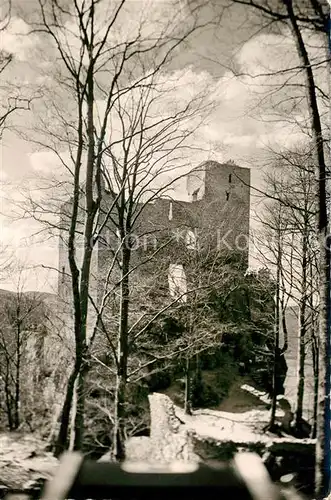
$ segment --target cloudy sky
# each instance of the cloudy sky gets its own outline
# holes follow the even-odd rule
[[[270,78],[267,73],[294,65],[296,61],[295,47],[288,32],[278,33],[261,33],[259,20],[247,12],[245,7],[238,7],[224,13],[218,26],[206,28],[193,37],[190,47],[184,47],[168,71],[178,83],[174,97],[179,102],[198,89],[210,89],[213,110],[204,126],[199,129],[199,142],[204,150],[202,155],[193,155],[192,168],[200,160],[211,158],[221,162],[231,158],[240,165],[251,168],[253,187],[261,188],[263,166],[269,161],[271,149],[292,145],[304,139],[298,123],[302,124],[307,115],[303,103],[291,110],[293,119],[289,119],[287,103],[283,93],[270,92],[281,85],[283,76]],[[21,199],[21,192],[33,179],[59,171],[60,167],[58,158],[44,148],[35,146],[22,138],[15,132],[15,128],[21,131],[30,119],[25,111],[13,117],[2,139],[1,152],[1,239],[3,245],[13,248],[20,259],[32,268],[26,275],[26,288],[50,291],[55,291],[57,274],[40,266],[57,267],[57,242],[53,239],[31,238],[32,234],[41,228],[34,222],[20,219],[11,201]],[[45,76],[42,64],[36,57],[42,53],[44,43],[40,35],[28,36],[29,27],[23,19],[32,12],[37,2],[33,0],[19,0],[9,27],[1,34],[1,46],[15,55],[14,62],[6,72],[7,80],[30,90],[37,86]],[[155,19],[169,11],[169,3],[176,0],[148,0],[148,8]],[[132,22],[140,11],[147,6],[146,0],[128,0],[127,20]],[[0,288],[15,289],[15,279],[0,281]],[[252,211],[261,200],[259,195],[253,200]],[[184,6],[184,12],[187,16],[185,0],[178,0],[179,4]],[[185,197],[183,190],[179,185],[178,197]],[[291,95],[300,103],[299,96]],[[211,13],[206,11],[204,15],[208,17]],[[110,2],[103,0],[105,6]],[[253,190],[251,195],[259,194]]]

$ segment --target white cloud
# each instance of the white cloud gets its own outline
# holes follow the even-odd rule
[[[56,154],[50,151],[37,151],[29,155],[30,162],[32,167],[35,171],[40,173],[50,171],[54,171],[54,169],[59,167],[59,163],[60,161]],[[68,156],[67,153],[64,153],[65,156]]]
[[[254,77],[259,77],[259,75],[290,67],[294,63],[295,65],[298,61],[295,49],[295,45],[292,37],[287,33],[283,35],[261,34],[253,38],[243,45],[237,56],[237,62],[239,63],[241,72],[246,72]]]
[[[24,220],[16,221],[11,220],[2,216],[0,219],[0,225],[1,243],[8,253],[14,255],[24,266],[24,288],[27,290],[33,290],[54,291],[54,287],[56,283],[57,272],[49,268],[56,268],[58,263],[58,242],[56,238],[48,239],[46,233],[43,235],[31,236],[41,230],[39,224]],[[3,282],[0,281],[0,288],[4,288],[13,290],[17,287],[18,271],[12,274]]]
[[[288,80],[290,84],[302,83],[302,74],[281,74],[277,75],[271,74],[277,70],[295,66],[298,62],[295,47],[292,39],[286,32],[284,36],[262,34],[248,41],[236,55],[234,63],[239,76],[235,76],[231,71],[227,71],[218,81],[213,93],[216,105],[214,114],[209,123],[209,127],[205,132],[210,141],[214,141],[224,145],[226,153],[238,161],[244,157],[253,158],[263,152],[266,147],[280,147],[291,146],[303,137],[303,131],[307,126],[307,113],[305,105],[305,94],[302,87],[287,87],[282,91],[281,86]],[[300,106],[292,110],[294,102],[300,103]]]
[[[1,49],[14,55],[16,59],[20,61],[24,61],[28,59],[28,55],[31,50],[35,45],[37,40],[35,35],[28,34],[30,30],[28,25],[21,19],[17,17],[13,17],[10,22],[7,28],[1,32]]]

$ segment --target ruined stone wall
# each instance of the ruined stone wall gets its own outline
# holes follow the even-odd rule
[[[142,461],[153,463],[157,462],[166,463],[179,460],[192,462],[198,459],[193,450],[193,441],[190,433],[176,415],[174,406],[170,398],[163,394],[156,393],[149,395],[150,413],[150,437],[134,437],[129,439],[126,444],[126,451],[127,459]]]
[[[139,289],[140,282],[148,278],[148,274],[155,274],[155,266],[158,259],[154,259],[154,270],[145,263],[142,269],[140,263],[146,259],[149,249],[157,247],[158,243],[171,239],[172,243],[167,245],[167,260],[174,259],[171,263],[181,263],[180,254],[187,246],[190,235],[193,232],[201,248],[206,245],[210,248],[229,251],[241,251],[245,257],[243,262],[248,265],[249,216],[250,208],[250,170],[231,164],[221,164],[217,162],[207,162],[198,168],[205,174],[197,180],[203,183],[203,196],[196,200],[191,197],[190,201],[181,201],[168,198],[158,198],[153,202],[135,207],[136,220],[132,236],[132,251],[131,266],[140,268],[130,275],[131,282]],[[114,226],[109,222],[102,233],[105,243],[100,244],[96,273],[99,278],[100,289],[119,244]],[[112,205],[112,196],[106,196],[104,200],[104,214]],[[159,282],[167,282],[168,267],[159,279]],[[118,273],[115,266],[112,272],[112,279],[115,284]],[[165,263],[164,254],[158,253],[160,266]],[[188,196],[192,188],[190,181],[191,173],[188,177]],[[182,250],[177,249],[180,244]]]
[[[175,406],[169,397],[163,394],[155,393],[149,395],[150,411],[150,437],[133,437],[128,439],[126,443],[126,460],[141,461],[147,463],[169,463],[177,460],[184,461],[219,460],[223,461],[232,459],[235,453],[244,449],[258,453],[262,455],[266,448],[266,444],[256,441],[252,443],[235,442],[235,436],[230,435],[227,441],[220,441],[204,432],[201,436],[189,428],[189,427],[177,414]]]
[[[188,176],[187,182],[189,201],[172,200],[168,198],[158,198],[152,203],[135,206],[135,216],[140,212],[133,230],[134,246],[131,264],[136,265],[141,257],[136,250],[138,246],[146,247],[147,239],[153,244],[153,237],[160,238],[167,232],[174,235],[175,243],[177,239],[187,240],[187,230],[197,230],[197,237],[203,242],[220,249],[231,250],[241,250],[246,256],[247,265],[248,260],[249,215],[250,207],[250,169],[239,167],[233,164],[221,164],[217,162],[206,162],[198,167],[199,174],[196,179],[195,173],[191,172]],[[101,290],[104,284],[106,274],[118,245],[114,224],[108,221],[102,232],[102,240],[98,246],[94,248],[92,262],[91,290],[92,296],[100,300],[102,295]],[[64,313],[68,315],[68,305],[71,301],[70,278],[65,234],[68,227],[68,213],[69,209],[67,204],[62,223],[63,227],[59,250],[59,295],[62,300]],[[101,225],[113,203],[113,196],[105,191],[101,211]],[[192,191],[197,181],[201,184],[198,190],[203,194],[195,200]],[[77,257],[79,261],[86,242],[78,241]],[[80,225],[83,225],[84,213],[82,209],[79,218]],[[116,283],[116,268],[114,268],[112,282]],[[91,323],[93,323],[93,315],[90,307]]]

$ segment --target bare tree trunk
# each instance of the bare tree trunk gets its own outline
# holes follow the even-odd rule
[[[68,380],[65,399],[63,405],[61,414],[60,427],[56,442],[54,448],[54,453],[55,457],[59,457],[67,448],[68,442],[68,433],[70,421],[70,415],[74,393],[75,382],[77,378],[80,368],[80,364],[76,363]]]
[[[311,438],[316,438],[317,428],[318,402],[318,398],[319,378],[319,366],[318,361],[319,363],[318,348],[318,340],[315,333],[313,333],[312,346],[313,367],[314,379],[314,390],[313,413],[313,423],[311,431]]]
[[[15,385],[15,392],[14,415],[14,429],[18,429],[20,422],[20,378],[21,356],[21,327],[18,322],[17,328],[16,351],[16,362]]]
[[[74,428],[74,444],[73,449],[78,451],[82,449],[83,444],[84,428],[84,420],[85,398],[85,370],[86,369],[82,368],[78,376],[76,385],[77,389],[76,394],[76,402]]]
[[[307,323],[306,311],[307,299],[307,228],[305,227],[303,236],[302,253],[302,276],[299,320],[299,348],[298,371],[298,379],[297,392],[295,416],[295,426],[299,431],[302,425],[303,413],[304,388],[305,382],[305,351]]]
[[[273,388],[270,419],[269,423],[268,428],[272,429],[275,424],[276,413],[277,399],[277,388],[278,366],[278,357],[280,349],[279,346],[280,337],[279,333],[280,327],[280,284],[281,264],[282,260],[281,237],[281,229],[279,228],[277,236],[277,257],[276,282],[275,305],[274,339],[274,346],[273,369],[273,377],[272,384]]]
[[[94,12],[94,5],[92,2],[91,7],[91,33],[90,46],[88,47],[90,64],[89,64],[87,80],[87,122],[88,150],[86,170],[85,197],[85,205],[86,213],[84,227],[84,253],[81,271],[80,286],[80,330],[79,335],[76,339],[77,347],[76,354],[81,361],[77,384],[77,397],[75,421],[75,436],[74,449],[78,450],[82,449],[84,430],[85,386],[85,376],[88,370],[87,349],[87,325],[89,294],[90,273],[92,253],[92,241],[94,220],[100,202],[99,198],[96,203],[93,198],[94,184],[94,166],[95,156],[94,125],[94,66],[93,62]]]
[[[310,255],[309,264],[309,280],[310,288],[308,304],[310,311],[310,329],[311,351],[313,368],[314,384],[313,409],[313,420],[310,437],[314,439],[316,438],[317,424],[318,400],[319,375],[318,364],[318,323],[316,320],[316,305],[314,304],[315,288],[314,261],[314,255]]]
[[[116,379],[115,402],[113,440],[113,455],[116,460],[121,461],[125,459],[125,433],[126,403],[127,372],[128,358],[128,326],[129,304],[129,266],[131,255],[130,249],[126,247],[127,243],[125,241],[122,251],[122,264],[120,290],[120,319],[118,343],[118,365]],[[121,240],[124,241],[124,234]]]
[[[73,398],[70,416],[70,436],[69,447],[69,451],[73,451],[74,450],[75,438],[75,422],[77,407],[77,385],[78,379],[77,377],[74,386],[73,394]]]
[[[185,399],[184,410],[186,414],[191,415],[192,413],[192,363],[191,359],[188,354],[186,358],[185,379]]]
[[[330,344],[329,340],[330,318],[330,259],[329,242],[327,241],[328,225],[326,190],[326,164],[325,159],[322,128],[316,94],[316,86],[310,60],[293,8],[292,0],[283,0],[287,10],[297,48],[298,55],[304,66],[308,96],[308,103],[311,116],[311,125],[317,162],[316,175],[317,182],[318,212],[317,230],[318,234],[320,255],[319,264],[320,269],[319,338],[319,380],[316,445],[315,490],[316,497],[320,497],[329,493],[329,479],[330,475],[329,450],[330,434],[329,411],[330,404],[329,385],[330,369],[329,364]]]
[[[306,336],[305,317],[305,307],[302,302],[300,305],[299,322],[299,337],[298,370],[298,376],[297,395],[296,399],[295,422],[295,427],[299,430],[301,426],[303,417],[303,404],[304,394],[305,372],[305,340]]]
[[[8,426],[10,431],[14,430],[14,420],[12,412],[12,405],[13,399],[10,388],[9,375],[9,370],[8,363],[6,368],[5,382],[5,392],[6,406],[7,414]]]
[[[120,373],[118,373],[116,378],[115,401],[115,410],[114,421],[112,454],[114,459],[118,461],[123,461],[125,458],[125,414],[126,392],[126,379],[122,374],[123,368],[120,367]]]
[[[287,351],[288,347],[288,332],[286,316],[287,307],[287,303],[285,303],[284,297],[284,293],[282,293],[281,302],[281,314],[282,318],[281,319],[283,334],[283,342],[284,340],[283,346],[281,350],[282,355],[283,354]]]
[[[75,244],[76,228],[78,216],[79,194],[79,175],[81,166],[82,150],[82,141],[80,141],[77,154],[76,160],[74,182],[74,192],[68,242],[68,258],[70,269],[72,285],[72,293],[74,308],[74,327],[76,354],[75,363],[67,383],[66,394],[60,418],[60,427],[56,442],[54,449],[55,456],[58,457],[67,448],[70,413],[74,394],[74,388],[81,366],[81,359],[79,359],[79,349],[77,349],[80,337],[81,327],[81,310],[79,283],[79,272],[75,258]],[[81,102],[79,108],[80,111],[78,133],[78,137],[82,138],[82,117],[81,106]]]
[[[79,118],[78,123],[78,146],[75,169],[73,205],[69,233],[68,256],[72,282],[72,291],[74,306],[74,327],[76,352],[75,366],[69,379],[61,420],[61,424],[56,451],[56,455],[64,450],[68,443],[69,420],[74,392],[75,383],[77,378],[77,399],[75,421],[75,433],[74,450],[80,450],[82,446],[84,429],[85,383],[85,377],[88,365],[86,337],[89,293],[89,289],[91,258],[93,249],[91,244],[93,233],[93,224],[100,201],[95,202],[93,198],[95,148],[94,135],[94,87],[93,74],[94,66],[92,61],[94,18],[92,3],[91,24],[91,43],[89,47],[90,64],[88,68],[87,83],[87,121],[88,151],[86,168],[85,199],[84,250],[80,275],[76,260],[76,228],[78,218],[80,185],[79,184],[83,144],[83,120],[82,116],[83,98],[78,103]]]

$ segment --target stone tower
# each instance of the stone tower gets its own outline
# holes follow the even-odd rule
[[[196,221],[197,228],[200,228],[200,233],[211,242],[219,247],[233,251],[247,252],[247,262],[248,260],[249,220],[250,210],[250,170],[238,166],[231,162],[221,164],[214,161],[207,161],[190,172],[187,178],[187,191],[191,204],[195,207]]]

